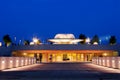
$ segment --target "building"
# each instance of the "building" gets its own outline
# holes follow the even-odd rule
[[[93,57],[112,56],[118,56],[120,51],[120,45],[97,45],[83,44],[85,45],[78,44],[78,43],[83,40],[77,39],[74,38],[76,37],[72,34],[58,34],[53,38],[55,39],[48,39],[49,42],[52,42],[52,44],[45,44],[35,45],[37,44],[33,45],[22,45],[16,46],[4,47],[0,47],[0,52],[1,56],[6,54],[9,53],[9,55],[14,56],[29,57],[27,56],[32,57],[37,57],[38,60],[41,59],[43,63],[44,62],[52,62],[50,61],[55,62],[80,62],[91,61]]]
[[[75,36],[72,34],[58,34],[53,38],[55,39],[49,39],[48,41],[52,42],[54,44],[78,44],[78,42],[83,41],[79,39],[75,39]]]

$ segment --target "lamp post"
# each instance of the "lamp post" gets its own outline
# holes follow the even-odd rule
[[[87,38],[86,41],[87,44],[90,44],[90,38]]]
[[[34,38],[33,39],[34,44],[36,44],[37,46],[37,44],[39,40],[40,39]]]
[[[22,40],[19,40],[19,45],[21,45]]]
[[[15,35],[14,39],[15,43],[14,41],[14,45],[16,45],[16,39],[17,39]]]

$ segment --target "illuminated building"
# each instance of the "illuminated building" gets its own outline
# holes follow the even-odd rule
[[[55,39],[51,39],[47,40],[54,43],[52,44],[78,44],[78,42],[83,41],[79,39],[75,39],[75,36],[72,34],[58,34],[53,38]]]
[[[85,44],[83,45],[78,43],[83,40],[78,39],[77,40],[73,34],[58,34],[53,38],[55,39],[48,39],[49,42],[52,42],[52,44],[47,44],[31,45],[26,45],[12,46],[8,48],[6,49],[8,50],[4,49],[8,52],[3,52],[1,51],[2,49],[0,48],[0,53],[3,54],[9,52],[13,56],[31,57],[37,57],[38,61],[40,57],[42,58],[42,62],[52,62],[50,61],[55,62],[80,62],[91,61],[93,57],[97,57],[98,55],[98,57],[107,56],[118,56],[118,55],[120,51],[120,45],[103,45],[95,44],[97,45]]]

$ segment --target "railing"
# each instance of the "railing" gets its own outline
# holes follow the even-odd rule
[[[27,57],[0,57],[0,70],[4,70],[7,69],[20,67],[34,64],[36,63],[36,59],[35,58]]]
[[[92,63],[98,65],[111,68],[120,69],[120,57],[95,57],[92,59]]]

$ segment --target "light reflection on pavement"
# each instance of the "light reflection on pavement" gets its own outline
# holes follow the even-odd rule
[[[64,80],[68,79],[68,78],[72,80],[73,79],[77,80],[85,78],[83,79],[86,80],[99,80],[99,78],[106,78],[105,80],[109,79],[112,80],[120,80],[119,75],[120,77],[120,70],[118,69],[113,69],[100,66],[89,63],[85,63],[81,62],[82,63],[46,63],[38,64],[22,67],[11,69],[4,70],[1,72],[0,73],[0,78],[2,79],[7,78],[4,80],[8,79],[12,79],[10,80],[17,78],[17,79],[15,80],[22,79],[28,80],[26,79],[33,80],[42,79],[47,80],[51,79],[58,80]]]

